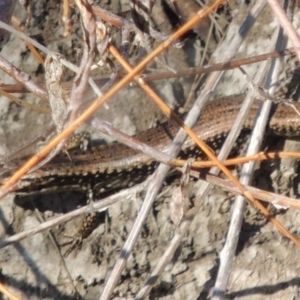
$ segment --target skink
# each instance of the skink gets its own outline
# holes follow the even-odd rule
[[[60,154],[44,166],[24,176],[17,191],[27,193],[37,191],[45,191],[62,187],[84,189],[85,186],[92,187],[96,186],[102,190],[125,187],[141,181],[148,173],[152,171],[151,167],[155,162],[144,154],[138,153],[124,145],[116,142],[107,145],[92,145],[90,149],[86,151],[76,149],[69,151],[69,157],[64,153]],[[208,104],[201,113],[200,118],[194,129],[198,136],[202,139],[214,150],[218,149],[230,130],[244,98],[243,94],[229,97],[216,99]],[[294,108],[282,103],[274,107],[268,124],[267,135],[292,136],[300,136],[300,117],[294,109],[300,111],[300,103],[295,103]],[[178,130],[178,126],[171,122],[155,127],[135,137],[139,140],[161,151],[166,151],[170,146],[171,140]],[[254,124],[259,101],[255,100],[241,132],[241,137],[245,136],[252,128]],[[189,138],[183,146],[181,155],[187,157],[186,153],[196,154],[197,150]],[[12,169],[1,175],[0,179],[8,178],[15,166],[16,168],[29,157],[25,157],[14,161],[10,165]]]

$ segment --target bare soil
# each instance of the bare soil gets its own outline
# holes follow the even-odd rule
[[[61,256],[68,249],[70,240],[80,222],[79,218],[45,232],[36,234],[4,248],[0,249],[1,282],[22,299],[98,299],[109,274],[132,227],[143,199],[143,193],[123,200],[112,206],[104,213],[102,222],[83,243],[81,248],[74,251],[67,257]],[[299,250],[291,241],[284,237],[254,208],[247,204],[241,234],[226,294],[226,299],[300,299],[300,267],[297,254]],[[209,299],[212,295],[219,264],[219,257],[225,241],[232,210],[233,196],[216,187],[204,201],[197,217],[193,222],[174,258],[157,281],[148,299]],[[176,229],[170,218],[169,202],[176,182],[167,182],[157,199],[123,272],[119,283],[114,292],[113,299],[133,299],[149,276],[164,252]],[[182,69],[199,65],[203,56],[207,62],[213,53],[215,62],[219,62],[225,49],[215,50],[221,39],[221,31],[229,44],[238,29],[253,3],[242,1],[237,5],[232,1],[232,6],[224,7],[215,15],[194,30],[199,36],[189,38],[181,49],[171,48],[165,55],[168,66],[175,69]],[[43,221],[61,215],[85,203],[84,193],[71,192],[23,197],[12,193],[0,201],[0,237],[4,238],[39,225]],[[38,1],[33,4],[33,18],[26,32],[53,51],[58,51],[74,63],[78,62],[82,39],[77,14],[72,15],[75,24],[70,37],[62,38],[61,15],[62,9],[60,1]],[[109,102],[109,109],[101,109],[97,114],[128,134],[135,134],[154,126],[165,117],[137,86],[132,85],[125,88]],[[6,156],[25,145],[43,132],[51,122],[50,116],[20,107],[1,96],[0,107],[0,153]],[[258,165],[253,180],[254,186],[299,198],[298,162],[276,161]],[[279,26],[269,9],[265,9],[246,40],[242,45],[238,57],[245,57],[265,52],[270,42],[272,34]],[[44,82],[43,68],[33,57],[24,42],[13,36],[0,54],[40,83]],[[171,107],[183,107],[188,96],[194,100],[200,90],[200,85],[190,94],[195,77],[182,78],[159,81],[150,84]],[[236,70],[227,72],[214,94],[218,96],[238,94],[245,91],[246,83],[240,72]],[[154,7],[153,22],[162,32],[169,34],[174,30],[168,17],[168,5],[163,1],[157,1]],[[300,238],[300,212],[289,208],[276,216],[294,234]],[[266,141],[269,149],[293,149],[298,146],[297,142],[279,138]],[[129,10],[127,1],[93,1],[114,12]],[[190,0],[186,2],[179,1],[179,5],[187,18],[198,9],[198,5]],[[30,94],[19,94],[21,98],[32,103],[41,102]],[[24,9],[18,5],[14,15],[24,21]],[[258,63],[245,68],[251,77],[257,72]],[[90,130],[93,138],[103,138],[101,134],[86,126],[82,129]],[[4,83],[15,82],[2,72],[0,78]],[[199,182],[190,182],[191,196],[197,189]],[[299,10],[297,6],[294,24],[298,28]],[[65,80],[69,80],[75,76],[66,70]],[[93,75],[102,75],[103,69]],[[208,35],[212,25],[212,35]],[[208,51],[203,54],[207,44]],[[92,96],[89,90],[87,97]]]

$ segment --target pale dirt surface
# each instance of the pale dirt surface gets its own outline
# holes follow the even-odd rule
[[[134,223],[144,195],[135,195],[112,206],[103,217],[102,222],[84,242],[81,249],[73,252],[65,259],[61,255],[67,250],[66,246],[56,247],[48,232],[40,233],[0,250],[1,281],[13,292],[23,299],[75,299],[74,290],[70,282],[70,277],[82,299],[98,299],[105,281],[119,254],[120,250]],[[300,281],[299,249],[286,238],[279,234],[254,208],[247,205],[241,236],[229,282],[226,299],[300,299],[299,285]],[[199,214],[192,224],[176,256],[158,280],[148,299],[207,299],[211,296],[218,268],[220,252],[225,241],[233,200],[232,196],[216,187],[203,202]],[[155,203],[113,296],[113,299],[132,299],[136,295],[164,252],[176,229],[170,218],[169,205],[174,183],[166,185]],[[40,224],[41,218],[47,220],[71,210],[84,203],[84,195],[71,191],[67,193],[31,196],[20,200],[19,196],[11,195],[0,201],[0,237],[9,236]],[[132,135],[153,126],[162,116],[137,86],[125,88],[111,103],[109,110],[102,109],[98,114]],[[1,97],[0,108],[0,138],[1,154],[11,153],[41,133],[50,122],[50,117],[18,107]],[[59,1],[40,1],[34,4],[35,10],[31,34],[51,48],[59,51],[75,63],[76,52],[80,46],[81,33],[77,27],[70,38],[64,39],[60,36],[60,22],[57,17],[61,11]],[[286,163],[285,169],[276,162],[263,164],[255,173],[253,185],[299,198],[297,168]],[[241,47],[239,58],[265,52],[273,31],[278,25],[268,10],[261,16],[247,41]],[[0,54],[39,81],[43,83],[43,69],[34,60],[23,42],[13,36]],[[183,105],[182,101],[190,91],[193,78],[181,78],[156,83],[155,90],[172,105]],[[169,65],[174,68],[184,68],[196,64],[202,51],[199,40],[187,42],[183,50],[171,49],[167,57]],[[245,82],[238,71],[227,72],[216,94],[227,95],[239,93],[245,90]],[[51,233],[58,245],[63,245],[73,235],[80,220],[76,220],[52,229]],[[299,237],[300,216],[297,210],[289,210],[277,216],[290,231]],[[240,8],[232,11],[233,19],[226,34],[228,41],[234,36],[251,4],[241,4]],[[158,1],[155,6],[155,25],[167,33],[172,30],[161,10],[162,4]],[[107,8],[124,10],[128,9],[128,5],[108,1],[101,4]],[[281,139],[267,141],[267,146],[282,147],[285,142]],[[198,31],[203,38],[207,37],[203,30],[209,28],[210,22],[206,22]],[[18,7],[14,15],[24,19],[24,10]],[[252,77],[258,65],[245,68]],[[217,43],[215,39],[209,43],[209,49],[213,52]],[[226,22],[223,11],[218,22],[224,26]],[[190,183],[191,196],[196,189],[197,183]],[[36,104],[31,95],[21,96]],[[1,73],[1,80],[7,83],[9,79]],[[99,134],[92,130],[93,136],[98,138]],[[188,8],[193,7],[192,13],[197,9],[191,4]],[[214,37],[219,36],[214,29]]]

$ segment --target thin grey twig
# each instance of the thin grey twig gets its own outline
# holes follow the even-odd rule
[[[119,258],[116,263],[105,286],[100,298],[101,300],[105,300],[109,299],[112,292],[118,281],[122,271],[136,241],[145,220],[159,191],[170,168],[170,167],[161,164],[153,175],[153,181],[151,181],[147,190],[146,196],[139,214],[127,239],[121,251]],[[204,106],[206,101],[208,100],[215,85],[215,78],[221,77],[216,72],[209,81],[200,98],[196,103],[186,119],[185,124],[190,127],[194,126],[199,116],[201,110]],[[184,130],[181,129],[173,141],[172,146],[168,154],[175,156],[179,153],[181,147],[187,136]],[[230,59],[227,56],[226,59]]]
[[[245,58],[224,62],[205,65],[200,67],[190,68],[182,70],[179,70],[175,73],[168,71],[150,74],[145,74],[141,77],[146,81],[153,81],[173,78],[185,76],[193,76],[197,74],[204,74],[209,73],[215,71],[221,71],[230,70],[236,68],[240,66],[245,65],[256,63],[273,58],[275,58],[286,55],[291,55],[295,53],[293,48],[289,48],[283,51],[275,51],[263,54]]]
[[[1,21],[0,22],[0,28],[2,28],[10,32],[31,44],[38,49],[48,55],[51,51],[47,48],[25,34],[15,29],[11,26]],[[79,72],[79,68],[75,65],[68,61],[64,59],[61,59],[62,64],[74,72],[77,73]],[[102,94],[100,90],[92,78],[89,78],[89,83],[96,95],[101,96],[102,96]],[[12,75],[10,75],[21,83],[24,83],[22,82],[17,79]],[[31,89],[28,90],[32,91]]]
[[[39,97],[46,102],[48,102],[48,95],[45,89],[41,86],[33,81],[30,76],[19,69],[17,68],[3,57],[4,56],[0,56],[0,68],[5,72],[8,74],[25,87],[25,88],[33,93]]]
[[[96,41],[96,21],[93,15],[90,11],[91,9],[90,5],[86,1],[82,2],[81,7],[77,7],[80,8],[82,29],[84,38],[84,45],[82,57],[79,68],[79,71],[76,76],[72,89],[70,96],[70,103],[68,107],[70,114],[68,122],[72,123],[77,116],[82,103],[83,96],[85,92],[89,77],[89,76],[95,53]]]
[[[241,196],[237,196],[234,204],[228,232],[226,242],[220,254],[220,265],[215,285],[212,300],[219,300],[223,299],[225,294],[232,264],[239,238],[245,205],[245,199]],[[258,113],[258,117],[249,142],[249,146],[247,151],[247,155],[251,155],[256,153],[259,151],[262,141],[272,104],[272,100],[267,100],[261,104],[261,108]],[[240,182],[245,185],[249,185],[253,175],[255,164],[255,162],[250,162],[243,165]],[[272,84],[272,80],[276,82],[279,74],[279,62],[281,61],[277,60],[272,62],[266,85],[267,90]],[[262,64],[259,69],[255,82],[260,82],[265,76],[265,72],[266,68],[265,64]],[[275,84],[269,92],[272,96],[274,94]],[[283,48],[280,42],[280,47],[276,47],[277,51]],[[282,41],[282,35],[279,35],[278,39]]]
[[[196,194],[196,198],[197,206],[189,211],[189,212],[181,224],[180,229],[176,233],[165,252],[148,279],[136,297],[136,299],[144,299],[161,273],[172,258],[182,239],[189,227],[193,219],[197,214],[200,207],[201,199],[206,197],[211,187],[209,183],[204,183]],[[219,47],[228,49],[224,54],[224,62],[225,62],[233,58],[256,19],[265,6],[265,2],[262,1],[255,4],[242,25],[239,31],[241,35],[236,35],[234,39],[230,42],[230,46],[228,47],[229,42],[225,40]],[[192,112],[195,110],[198,111],[199,103],[202,108],[202,101],[209,92],[219,81],[223,73],[217,73],[217,72],[210,75],[204,88],[200,94],[196,102],[196,107],[193,107]],[[226,156],[219,154],[218,159],[222,160],[226,158]],[[226,146],[227,149],[231,147]]]
[[[64,258],[58,246],[58,244],[56,240],[54,235],[51,230],[48,230],[48,236],[55,250],[58,254],[61,260],[61,261],[63,268],[65,271],[70,282],[70,286],[72,287],[74,294],[78,294],[78,292],[75,285],[71,275],[67,266]],[[37,218],[40,223],[44,223],[45,222],[43,217],[38,209],[37,209],[34,204],[34,210],[36,214]]]
[[[1,21],[0,22],[0,28],[2,28],[12,33],[22,39],[36,47],[36,48],[40,50],[46,54],[47,54],[51,51],[33,39],[29,37],[25,34],[15,29],[11,26]]]
[[[70,95],[70,102],[67,109],[68,118],[65,121],[63,125],[66,127],[72,123],[77,117],[82,106],[82,100],[89,80],[89,76],[95,52],[96,42],[96,24],[95,20],[90,12],[90,4],[84,1],[84,4],[82,1],[80,6],[78,5],[80,9],[82,29],[84,37],[84,44],[83,53],[77,75],[76,75]],[[65,144],[66,140],[62,140],[49,154],[49,155],[36,166],[32,169],[37,169],[52,159],[57,153],[61,151]]]
[[[131,148],[144,154],[155,160],[159,162],[163,163],[167,165],[171,162],[172,156],[158,150],[120,131],[112,126],[107,122],[101,120],[95,117],[87,123],[89,124],[98,130],[114,138],[119,142],[126,145]]]
[[[145,189],[150,179],[147,179],[146,181],[131,188],[122,191],[109,197],[94,202],[91,209],[91,204],[88,205],[75,210],[62,216],[53,219],[45,222],[33,228],[11,236],[7,238],[0,239],[0,248],[2,248],[12,244],[21,240],[32,236],[43,231],[72,220],[81,215],[91,210],[92,209],[99,212],[103,211],[107,209],[112,205],[120,201],[124,201],[130,199],[131,195],[138,193]]]
[[[284,207],[289,208],[293,208],[299,210],[300,208],[300,204],[299,199],[296,199],[273,193],[256,188],[252,187],[253,186],[244,185],[246,189],[250,191],[256,199]],[[229,192],[239,195],[241,195],[241,192],[233,183],[218,176],[210,174],[207,174],[202,176],[198,174],[195,178],[200,178],[221,188]],[[193,176],[193,171],[192,174]]]
[[[300,43],[300,39],[298,34],[296,30],[283,9],[277,0],[267,0],[270,7],[273,11],[281,25],[284,29],[289,39],[289,40],[293,46],[299,61],[300,63],[300,49],[299,51]]]

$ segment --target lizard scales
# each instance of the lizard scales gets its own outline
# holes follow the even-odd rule
[[[70,158],[64,153],[59,154],[47,164],[23,177],[16,192],[25,193],[45,191],[61,187],[72,189],[98,188],[103,191],[110,189],[124,188],[142,181],[152,170],[155,163],[151,158],[116,142],[106,145],[94,145],[87,151],[76,149],[69,151]],[[198,136],[202,139],[214,150],[218,149],[230,130],[243,100],[243,95],[217,99],[209,103],[204,109],[194,129]],[[300,117],[292,107],[281,103],[275,107],[268,124],[268,134],[287,136],[300,136]],[[165,151],[170,147],[172,138],[178,130],[178,126],[171,121],[136,136],[139,140],[161,151]],[[259,101],[256,99],[242,130],[241,137],[251,130],[254,124]],[[181,155],[186,157],[193,154],[200,155],[198,150],[190,139],[187,139],[182,149]],[[11,162],[11,169],[0,176],[1,181],[11,175],[13,169],[29,158],[25,157]],[[295,103],[295,107],[300,111],[300,104]]]

